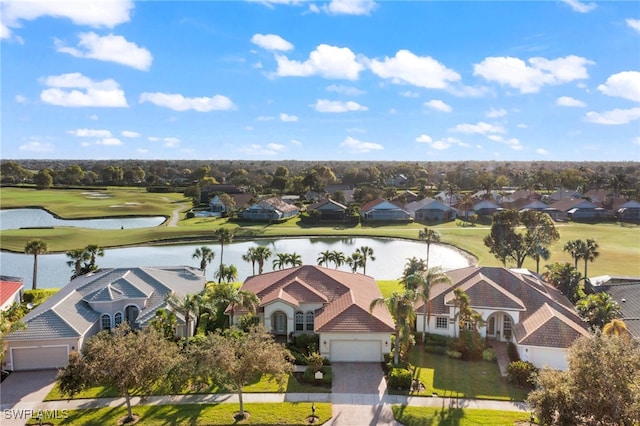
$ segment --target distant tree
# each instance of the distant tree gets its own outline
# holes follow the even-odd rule
[[[611,186],[616,194],[616,195],[621,196],[622,190],[626,188],[629,184],[629,181],[625,173],[620,172],[614,174],[611,178]]]
[[[256,249],[255,253],[256,259],[258,266],[258,274],[262,274],[263,273],[264,263],[272,256],[272,252],[271,251],[268,247],[262,246],[257,246]]]
[[[220,193],[218,196],[220,201],[223,205],[227,214],[232,215],[233,212],[236,206],[235,201],[232,196],[226,193]]]
[[[36,188],[40,190],[46,189],[50,188],[53,184],[53,178],[51,174],[50,174],[48,170],[40,170],[34,177],[34,183],[36,184]]]
[[[344,253],[336,250],[331,252],[330,260],[334,263],[335,270],[341,266],[347,262],[346,257]]]
[[[574,268],[578,269],[577,268],[578,262],[581,258],[585,250],[585,241],[579,239],[571,240],[566,243],[562,249],[570,254],[574,261]]]
[[[81,275],[83,270],[83,263],[90,261],[90,256],[88,252],[84,249],[74,249],[66,252],[66,256],[70,259],[66,264],[74,269],[73,270],[71,277],[72,280]]]
[[[238,276],[238,272],[237,268],[233,265],[225,265],[223,264],[218,271],[215,272],[215,277],[220,281],[224,281],[227,283],[231,283],[237,280]]]
[[[621,315],[621,309],[617,302],[612,299],[610,295],[604,292],[599,292],[585,296],[576,302],[576,308],[579,314],[590,326],[594,330],[600,330],[608,323],[617,318]]]
[[[634,426],[640,418],[640,387],[637,380],[640,375],[640,341],[636,339],[626,340],[616,337],[597,334],[591,336],[578,338],[569,350],[567,371],[544,369],[536,377],[536,388],[529,395],[527,402],[535,412],[542,425],[611,425]]]
[[[386,306],[394,319],[395,323],[394,365],[398,365],[399,361],[400,347],[400,342],[406,339],[406,335],[412,333],[412,326],[416,316],[414,306],[416,299],[416,293],[412,290],[406,290],[403,292],[395,292],[390,296],[386,298],[379,298],[372,301],[369,309],[372,313],[376,307],[380,305]]]
[[[420,258],[414,257],[407,259],[403,272],[401,280],[401,284],[403,281],[403,279],[426,272],[428,268],[425,260]],[[416,287],[410,286],[414,288]]]
[[[274,270],[279,269],[277,270],[281,270],[283,269],[287,266],[288,258],[289,255],[286,253],[277,253],[275,258],[272,263],[272,266]]]
[[[94,244],[90,244],[85,247],[85,251],[87,252],[89,258],[89,262],[84,264],[82,272],[83,275],[90,272],[93,272],[99,269],[97,263],[97,257],[104,257],[105,253],[104,248]]]
[[[102,385],[116,390],[120,396],[125,398],[128,416],[123,422],[130,422],[134,419],[131,406],[131,399],[134,394],[149,395],[154,387],[169,378],[169,372],[184,360],[176,344],[165,339],[152,326],[138,332],[132,332],[126,322],[111,331],[103,331],[88,339],[82,351],[82,356],[76,352],[71,352],[68,366],[58,373],[58,384],[63,395],[72,396],[83,390],[93,386]]]
[[[27,242],[24,250],[26,254],[30,254],[34,256],[32,290],[37,290],[37,273],[38,267],[37,265],[38,255],[47,253],[48,249],[48,245],[44,240],[38,239],[34,239]]]
[[[436,231],[427,227],[426,226],[423,230],[419,231],[419,239],[425,241],[427,246],[426,268],[428,269],[429,265],[430,247],[432,243],[439,243],[441,240],[440,234]]]
[[[599,244],[593,239],[587,239],[585,245],[584,250],[581,257],[584,261],[584,277],[588,279],[587,268],[588,262],[593,262],[600,254],[598,250]]]
[[[323,266],[327,265],[330,261],[332,256],[331,251],[327,250],[322,252],[321,252],[317,259],[318,266]]]
[[[295,253],[288,254],[286,261],[286,263],[292,267],[295,267],[300,266],[303,264],[302,259],[300,255],[294,252]]]
[[[232,242],[234,235],[234,231],[228,228],[219,227],[213,233],[215,238],[220,244],[221,249],[220,258],[219,276],[218,283],[220,283],[222,279],[223,274],[222,269],[223,265],[223,261],[224,245]]]
[[[362,246],[358,248],[357,247],[356,252],[360,254],[361,264],[361,265],[363,269],[363,274],[366,275],[366,269],[367,263],[370,259],[370,261],[375,261],[376,259],[374,256],[374,250],[370,247],[366,246]]]
[[[459,202],[457,207],[464,212],[464,217],[466,221],[468,218],[468,212],[473,208],[474,204],[473,200],[472,195],[470,192],[466,192],[462,194],[461,193],[462,198]]]
[[[184,193],[183,192],[184,197],[189,198],[192,200],[192,207],[196,207],[200,206],[202,200],[201,199],[201,188],[199,184],[195,184],[189,186],[185,188]]]
[[[83,178],[85,173],[82,168],[78,165],[69,165],[64,171],[64,177],[67,183],[73,185],[78,184]]]
[[[251,263],[252,267],[252,275],[255,275],[256,270],[255,269],[257,258],[256,251],[257,247],[249,247],[244,255],[242,255],[242,260],[247,261],[245,262]]]
[[[574,266],[576,269],[579,260],[584,260],[584,277],[588,278],[587,271],[588,262],[593,262],[600,254],[598,250],[599,246],[596,240],[592,239],[583,240],[578,239],[574,240],[571,240],[566,243],[564,247],[564,251],[569,252],[574,260]]]
[[[207,265],[213,261],[215,257],[215,252],[206,246],[199,247],[201,248],[196,248],[192,256],[192,258],[200,260],[200,268],[203,272],[203,276],[207,275],[206,274],[206,269]]]
[[[356,273],[358,268],[362,267],[363,263],[362,259],[362,255],[360,252],[356,251],[351,256],[346,258],[346,262],[350,267],[353,273]]]
[[[584,296],[584,292],[581,283],[583,280],[581,275],[573,266],[568,263],[553,263],[555,264],[545,266],[547,270],[543,275],[544,280],[550,283],[569,299],[574,304]]]
[[[243,388],[259,375],[269,375],[276,378],[281,387],[284,387],[285,380],[293,370],[293,365],[289,360],[293,357],[282,345],[274,341],[273,337],[262,327],[256,326],[247,333],[237,330],[231,330],[224,333],[218,332],[209,334],[192,355],[195,366],[194,372],[208,383],[212,381],[233,392],[237,393],[239,400],[239,413],[236,417],[237,421],[244,419],[245,415],[243,397]]]

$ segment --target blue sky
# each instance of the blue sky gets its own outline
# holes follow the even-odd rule
[[[167,1],[132,2],[123,0],[26,2],[2,1],[1,52],[1,157],[16,159],[239,159],[456,161],[463,160],[603,160],[640,160],[640,8],[637,2],[521,1],[470,2],[337,0],[318,2],[288,0],[171,2]]]

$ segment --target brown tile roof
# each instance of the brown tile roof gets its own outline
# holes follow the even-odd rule
[[[385,200],[381,198],[377,198],[379,199],[375,199],[361,206],[360,209],[361,212],[367,211],[379,204],[383,202],[385,202]]]
[[[518,298],[508,292],[491,280],[481,275],[475,275],[458,287],[462,289],[469,297],[473,308],[485,308],[502,309],[522,311],[526,309],[523,302]],[[448,305],[453,305],[454,296],[454,292],[451,291],[445,295],[444,302]]]
[[[262,305],[279,299],[295,306],[305,303],[323,303],[324,307],[318,310],[316,315],[315,326],[317,332],[335,332],[339,331],[360,332],[394,332],[394,323],[386,307],[380,305],[370,313],[369,308],[372,301],[382,297],[375,280],[369,276],[310,265],[303,266],[276,271],[249,277],[243,284],[241,289],[255,293],[260,299]]]
[[[534,346],[541,346],[563,348],[569,347],[578,337],[590,335],[588,331],[546,303],[544,303],[540,308],[523,321],[517,324],[514,330],[514,336],[519,344]]]

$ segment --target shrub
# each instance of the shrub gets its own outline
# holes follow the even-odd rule
[[[457,359],[461,359],[462,357],[462,353],[459,352],[454,350],[448,350],[444,353],[450,358]]]
[[[317,371],[321,371],[323,375],[323,379],[315,379],[315,372],[312,367],[307,367],[303,374],[302,381],[306,383],[313,384],[317,384],[319,383],[325,385],[332,385],[332,372],[331,367],[324,366]]]
[[[514,361],[509,363],[507,370],[507,379],[509,383],[524,387],[533,387],[533,381],[538,370],[530,361]]]
[[[449,336],[427,333],[425,337],[425,345],[436,346],[448,346],[451,339]]]
[[[497,359],[495,351],[493,348],[487,348],[482,352],[482,356],[485,361],[494,362],[496,362]]]
[[[399,389],[407,389],[411,386],[412,380],[412,375],[411,371],[405,368],[392,368],[389,373],[389,386]]]
[[[195,213],[192,211],[188,211],[185,216],[186,219],[191,219],[195,217]]]
[[[467,360],[478,360],[482,359],[483,346],[484,347],[482,338],[477,330],[461,330],[455,349],[462,354],[462,359]]]
[[[324,364],[324,360],[322,356],[318,352],[314,352],[309,355],[306,358],[307,363],[314,373],[320,370]]]
[[[446,346],[426,345],[424,347],[425,352],[430,353],[439,354],[443,354],[447,351],[447,347]]]
[[[518,353],[516,345],[512,342],[509,342],[507,346],[507,354],[510,361],[510,362],[519,361],[520,357]]]

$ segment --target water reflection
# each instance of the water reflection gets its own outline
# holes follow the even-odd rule
[[[0,210],[0,230],[18,229],[28,227],[59,227],[63,226],[76,227],[80,227],[92,229],[132,229],[158,226],[164,222],[165,218],[161,216],[147,217],[134,217],[112,218],[90,219],[76,219],[68,220],[58,219],[45,210],[39,209],[10,209],[6,210]]]

